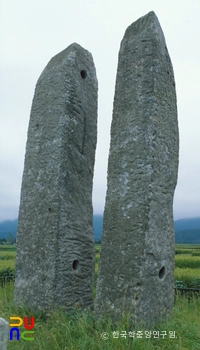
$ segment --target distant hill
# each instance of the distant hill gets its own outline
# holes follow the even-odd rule
[[[102,236],[103,220],[103,215],[94,215],[93,217],[93,221],[94,231],[95,241],[100,241]]]
[[[175,242],[178,244],[200,244],[200,229],[192,229],[190,230],[182,230],[175,233]]]
[[[7,239],[10,233],[16,238],[17,229],[18,221],[17,219],[13,220],[10,220],[1,222],[0,225],[0,239],[6,238]],[[101,215],[94,215],[93,219],[93,223],[95,235],[95,240],[101,240],[102,232],[103,216]]]
[[[178,243],[189,244],[200,244],[200,218],[190,218],[186,219],[181,219],[174,222],[175,236],[175,241],[178,245]],[[103,215],[94,215],[94,224],[95,240],[101,240],[102,235],[103,219]]]
[[[200,244],[200,218],[191,218],[187,219],[184,219],[178,220],[174,222],[175,234],[175,242],[177,243],[190,244]],[[10,233],[16,238],[18,220],[16,219],[11,221],[12,220],[1,222],[0,225],[0,239],[5,238],[7,239]],[[103,215],[94,215],[93,217],[93,221],[95,241],[97,241],[101,240],[102,235],[103,219]]]
[[[177,232],[185,230],[193,230],[200,229],[200,218],[190,218],[186,219],[181,219],[174,222],[175,233],[176,232]]]
[[[200,218],[190,218],[186,219],[181,219],[174,222],[175,236],[175,242],[178,244],[200,244]]]
[[[16,238],[16,234],[17,230],[18,220],[16,219],[14,220],[10,220],[4,221],[0,223],[0,239],[5,238],[7,239],[9,235],[10,232],[14,237],[15,238]]]

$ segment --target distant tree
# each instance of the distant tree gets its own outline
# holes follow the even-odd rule
[[[9,233],[8,237],[7,242],[12,245],[13,244],[17,241],[16,240],[12,233]]]
[[[6,240],[6,238],[2,238],[1,240],[0,238],[0,245],[1,245],[5,244]]]
[[[95,240],[95,244],[101,244],[101,240]]]

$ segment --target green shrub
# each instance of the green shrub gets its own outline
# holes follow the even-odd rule
[[[185,281],[181,280],[175,280],[174,284],[175,288],[187,288],[187,283],[186,285]]]
[[[0,286],[6,285],[5,284],[5,283],[9,282],[13,280],[14,280],[15,276],[15,271],[10,269],[11,268],[7,268],[1,271],[0,272]]]
[[[200,256],[200,252],[192,252],[192,256]]]
[[[11,257],[7,255],[8,256],[0,256],[0,260],[6,260],[13,259]]]
[[[175,283],[176,285],[176,281],[181,281],[184,285],[185,286],[189,288],[199,288],[200,272],[200,270],[196,270],[191,268],[178,268],[178,266],[175,270]]]
[[[182,254],[191,254],[192,252],[192,250],[190,249],[175,249],[175,255]]]

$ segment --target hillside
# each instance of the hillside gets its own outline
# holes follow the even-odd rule
[[[178,220],[174,222],[175,234],[175,242],[177,243],[190,244],[188,243],[195,244],[200,244],[200,218],[187,218],[189,219],[184,219]],[[10,233],[16,238],[17,226],[18,221],[16,218],[15,220],[9,221],[5,221],[0,223],[0,239],[5,238],[7,239]],[[97,241],[101,240],[102,232],[103,220],[103,216],[101,215],[94,215],[93,220],[95,239]]]
[[[101,215],[94,215],[93,218],[94,233],[95,237],[95,241],[100,241],[102,236],[103,220],[103,216]]]
[[[11,234],[16,238],[16,234],[17,230],[18,220],[16,219],[14,220],[10,220],[4,221],[0,223],[0,239],[5,238],[7,239],[10,233]]]
[[[175,233],[175,242],[178,244],[200,244],[200,229],[193,229],[189,230],[182,230],[178,232]]]
[[[177,232],[185,230],[193,230],[200,229],[200,218],[190,218],[186,219],[181,219],[174,222],[175,233],[176,232]]]

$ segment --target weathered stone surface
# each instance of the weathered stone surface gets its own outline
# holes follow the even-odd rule
[[[9,329],[9,325],[7,321],[5,319],[1,318],[0,319],[0,349],[3,350],[7,350],[8,335]]]
[[[120,47],[111,132],[111,141],[108,166],[108,178],[99,273],[96,302],[95,308],[97,313],[103,312],[110,313],[114,318],[118,318],[125,312],[130,312],[134,322],[142,322],[151,323],[157,321],[160,316],[172,311],[174,299],[174,233],[172,208],[174,191],[177,182],[178,160],[178,128],[175,86],[173,70],[162,30],[154,12],[150,12],[127,28]]]
[[[51,59],[38,80],[33,101],[29,125],[22,185],[17,240],[16,278],[15,285],[15,303],[20,304],[27,304],[36,309],[47,309],[54,306],[62,306],[70,309],[76,305],[87,306],[92,304],[94,268],[94,243],[92,197],[93,173],[97,134],[97,85],[96,72],[91,54],[75,43]]]

